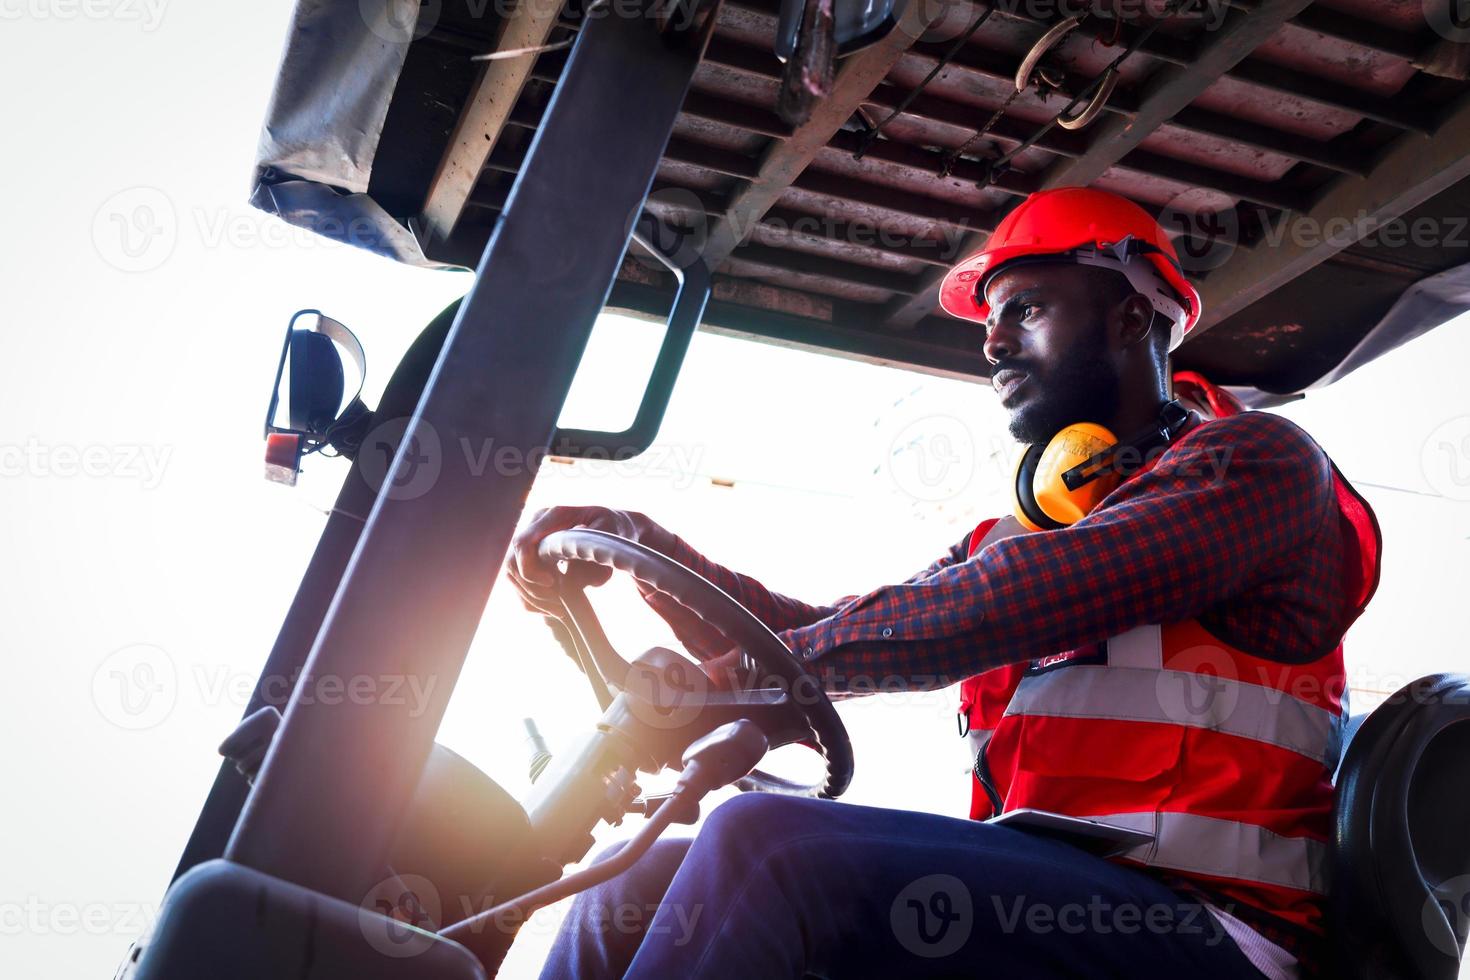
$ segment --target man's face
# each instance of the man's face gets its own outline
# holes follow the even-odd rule
[[[1089,268],[1067,264],[1039,264],[1005,269],[991,279],[987,293],[991,309],[983,351],[992,364],[992,384],[1010,415],[1010,432],[1023,443],[1044,443],[1064,427],[1082,421],[1107,422],[1120,408],[1121,364],[1116,346],[1110,342],[1109,313],[1118,298]]]

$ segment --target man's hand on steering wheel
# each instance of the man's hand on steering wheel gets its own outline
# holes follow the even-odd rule
[[[609,532],[664,553],[673,535],[642,513],[615,510],[597,506],[556,506],[539,510],[533,519],[513,540],[507,564],[507,573],[527,609],[547,617],[558,618],[562,611],[557,584],[558,570],[539,556],[538,548],[542,539],[552,533],[577,527],[585,527]],[[612,568],[588,563],[580,563],[569,571],[575,583],[584,586],[596,586],[606,583],[612,574]]]
[[[511,573],[529,608],[539,612],[554,607],[566,619],[575,654],[612,726],[624,725],[655,763],[666,764],[696,738],[728,721],[743,718],[757,723],[773,748],[800,741],[816,749],[826,761],[826,776],[815,782],[794,782],[754,771],[739,783],[741,788],[835,798],[845,790],[854,772],[851,741],[820,682],[769,627],[729,594],[659,549],[658,544],[671,548],[676,539],[644,517],[596,508],[556,508],[541,512],[516,542]],[[656,646],[631,664],[610,644],[583,590],[583,584],[606,582],[606,573],[575,578],[571,570],[588,563],[626,572],[644,589],[661,594],[686,609],[730,645],[728,652],[696,666],[673,652]],[[688,671],[711,679],[713,692],[687,683]],[[644,538],[640,540],[589,523],[606,522]],[[760,686],[748,686],[753,674]],[[558,572],[564,562],[568,575]]]

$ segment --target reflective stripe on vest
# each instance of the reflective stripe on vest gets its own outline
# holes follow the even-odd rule
[[[1345,719],[1342,714],[1306,702],[1280,690],[1230,678],[1230,660],[1215,648],[1201,648],[1198,657],[1183,656],[1195,665],[1216,668],[1211,671],[1164,669],[1161,632],[1158,626],[1146,626],[1108,640],[1108,666],[1081,664],[1023,678],[1006,710],[1005,715],[1041,714],[1058,717],[1151,722],[1205,729],[1273,744],[1335,769],[1340,752]]]
[[[1142,813],[1095,815],[1087,818],[1114,826],[1154,833],[1156,841],[1122,853],[1119,857],[1182,872],[1227,878],[1249,880],[1326,895],[1328,851],[1327,843],[1309,838],[1284,837],[1252,824],[1182,812]]]
[[[1107,640],[1105,654],[1084,652],[1039,661],[1023,676],[1002,716],[991,751],[1005,810],[1036,806],[1153,833],[1156,840],[1118,857],[1177,872],[1322,895],[1325,891],[1325,837],[1328,831],[1331,799],[1327,779],[1338,758],[1344,713],[1292,695],[1289,684],[1304,677],[1320,679],[1341,673],[1340,651],[1312,664],[1287,667],[1273,677],[1282,687],[1244,680],[1255,660],[1220,643],[1199,643],[1205,635],[1194,623],[1136,628]],[[1105,752],[1127,762],[1125,769],[1163,774],[1181,766],[1167,795],[1137,798],[1149,810],[1096,813],[1092,780],[1079,764],[1077,777],[1049,773],[1038,792],[1035,772],[1006,786],[1015,766],[1029,772],[1031,754],[1049,745],[1079,752]],[[1248,740],[1301,756],[1305,772],[1322,774],[1314,789],[1309,778],[1287,799],[1260,797],[1244,809],[1222,802],[1205,774],[1218,771],[1211,760],[1225,760],[1239,751],[1217,734]],[[1186,756],[1154,757],[1119,729],[1092,731],[1090,723],[1143,723],[1197,732]],[[1286,836],[1271,829],[1285,814],[1289,823],[1310,812],[1314,836]],[[1027,718],[1046,725],[1047,736],[1027,726]],[[1112,805],[1129,802],[1126,790]]]

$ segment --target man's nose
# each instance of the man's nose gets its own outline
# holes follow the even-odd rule
[[[987,328],[986,337],[982,346],[982,353],[991,364],[996,364],[1004,358],[1014,356],[1018,353],[1017,343],[1013,331],[1003,324],[989,324]]]

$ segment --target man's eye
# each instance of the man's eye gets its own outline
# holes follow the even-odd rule
[[[1021,319],[1025,321],[1029,320],[1040,313],[1040,307],[1035,304],[1025,304],[1021,310]]]

